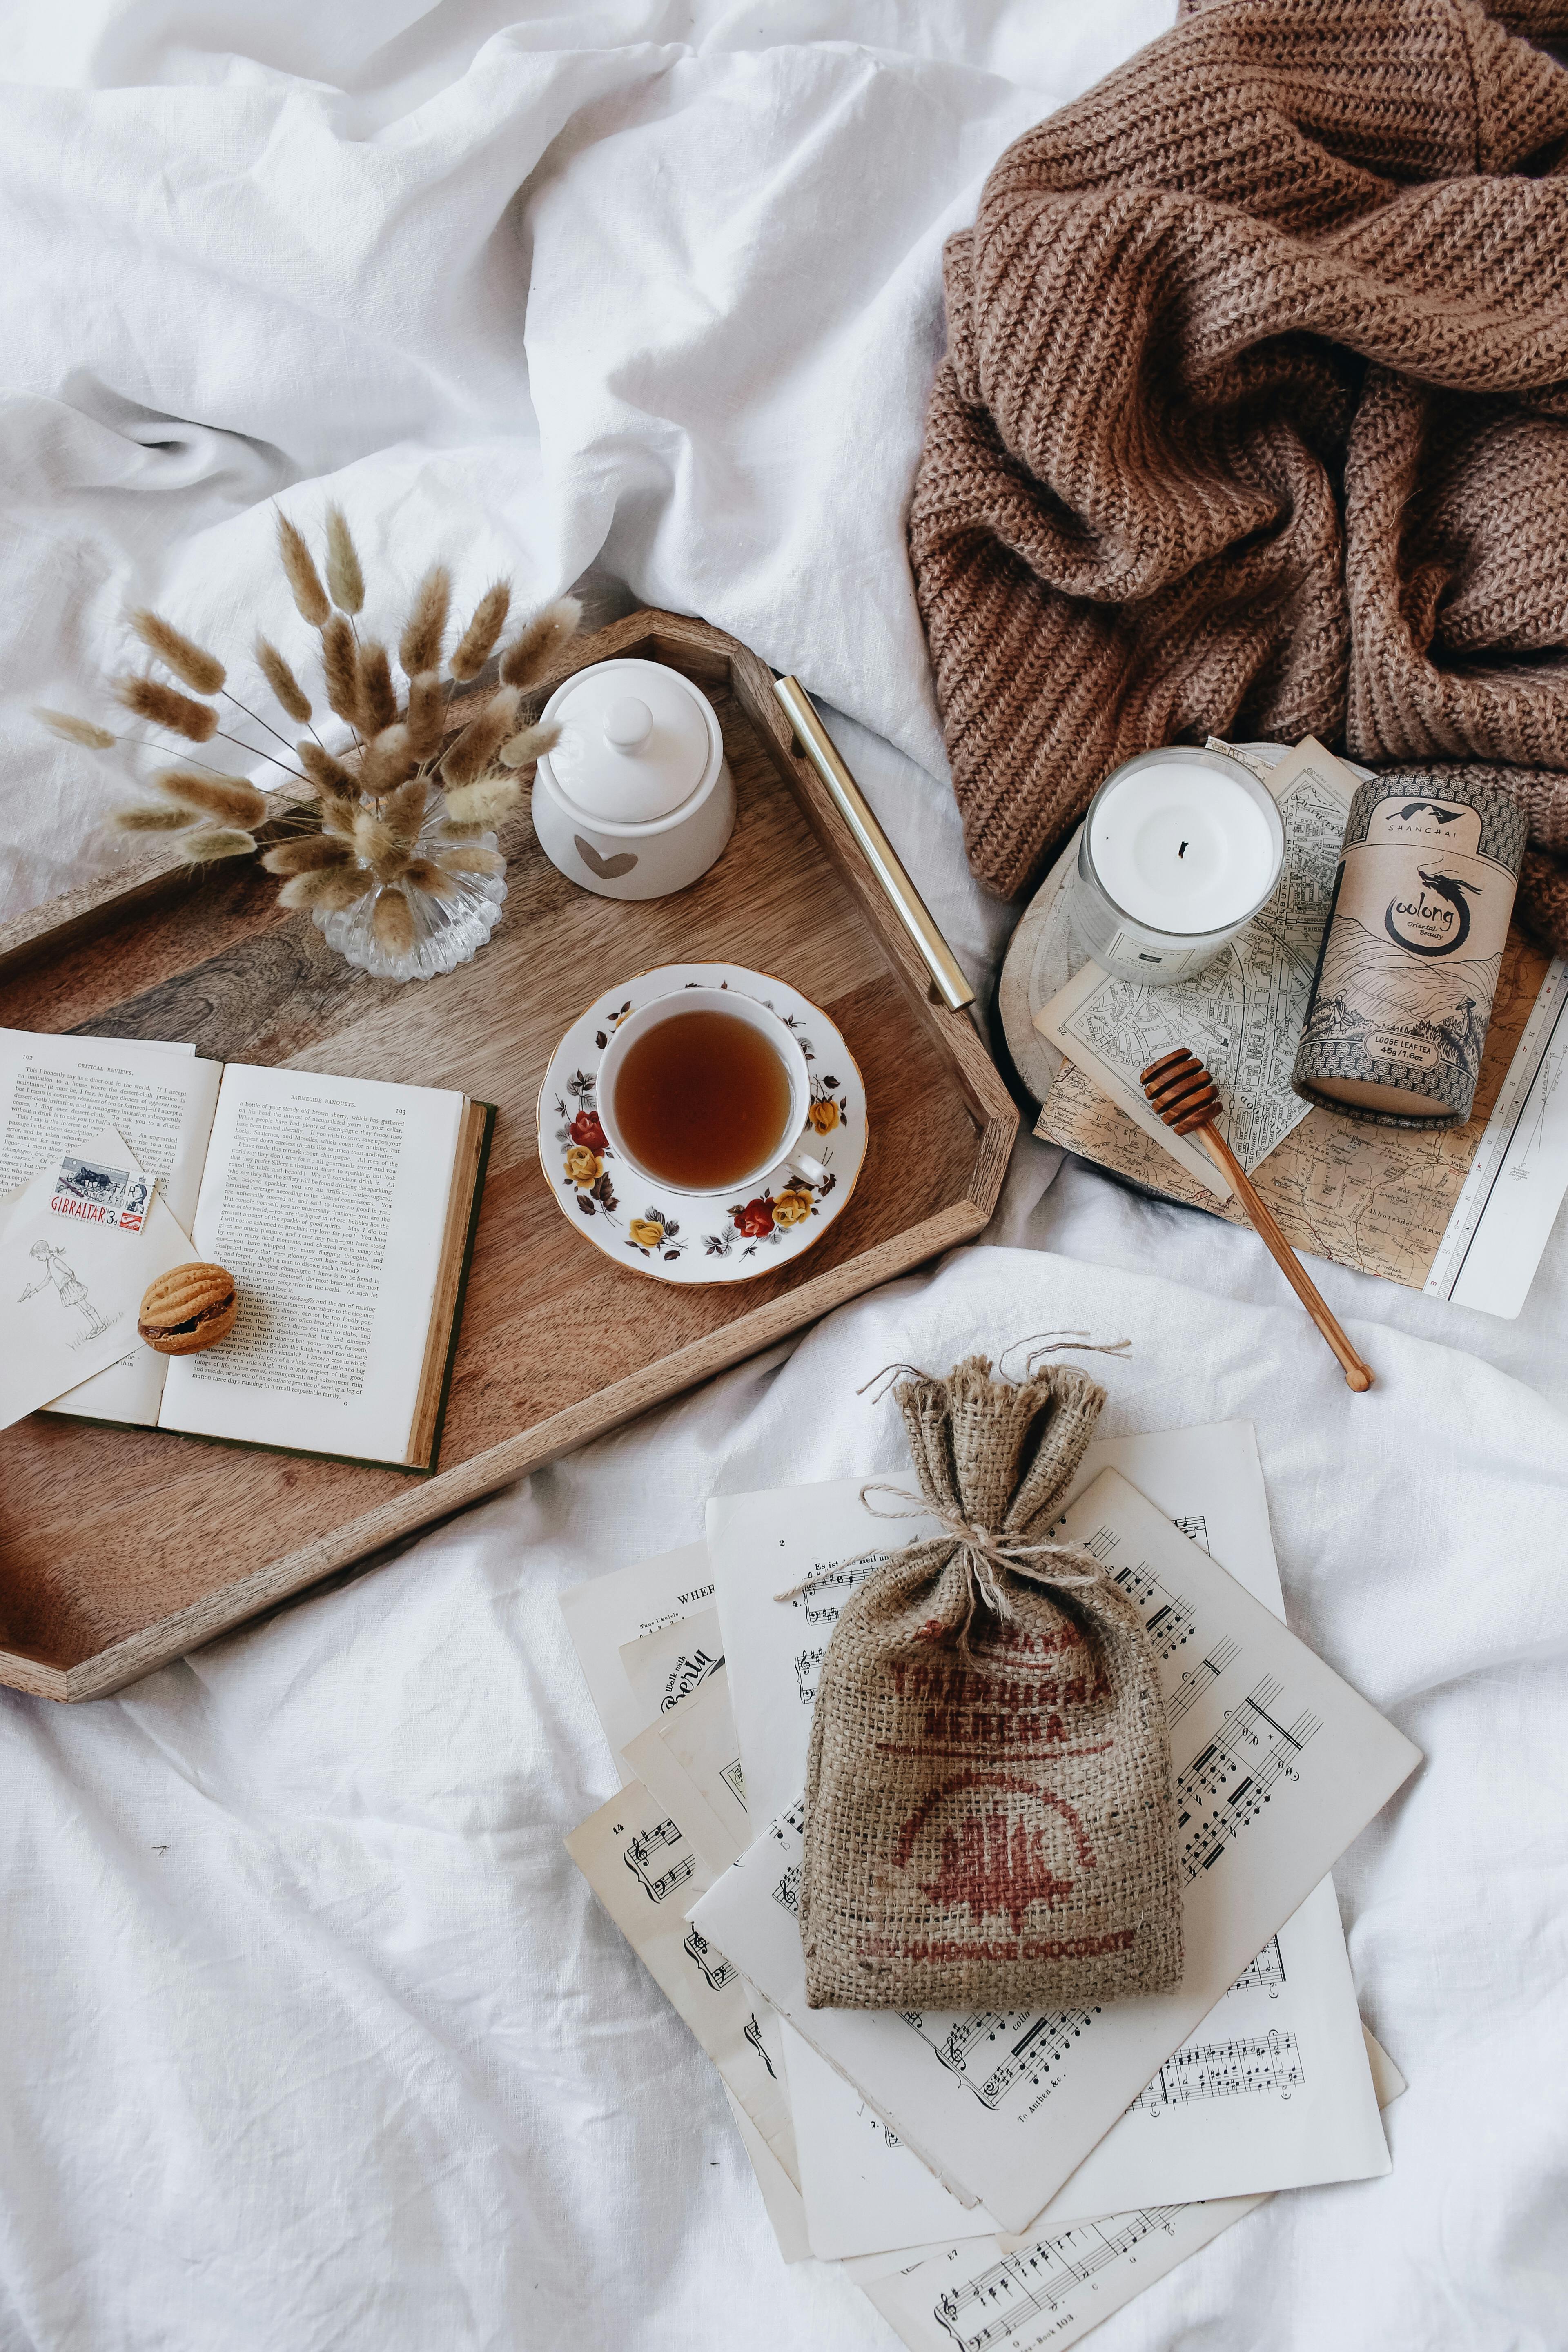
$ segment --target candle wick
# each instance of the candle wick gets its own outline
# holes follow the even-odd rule
[[[1184,856],[1185,850],[1188,845],[1184,839],[1180,845],[1178,853],[1179,857]]]

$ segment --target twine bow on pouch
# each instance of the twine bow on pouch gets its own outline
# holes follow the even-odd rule
[[[942,1380],[904,1366],[897,1390],[921,1493],[875,1481],[861,1492],[898,1498],[879,1517],[923,1517],[931,1528],[883,1559],[843,1604],[821,1670],[810,1738],[800,1916],[810,2005],[936,2009],[1064,2007],[1169,1990],[1181,1976],[1182,1936],[1168,1736],[1157,1666],[1139,1610],[1087,1549],[1051,1538],[1104,1402],[1104,1391],[1076,1367],[1038,1368],[1037,1350],[1018,1384],[994,1378],[987,1358],[968,1358]]]

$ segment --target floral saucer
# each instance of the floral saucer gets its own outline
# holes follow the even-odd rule
[[[839,1031],[822,1011],[787,983],[729,963],[708,962],[661,966],[616,988],[578,1017],[552,1056],[538,1097],[537,1124],[540,1166],[563,1213],[606,1257],[667,1282],[692,1285],[740,1282],[774,1271],[809,1249],[840,1213],[853,1192],[866,1148],[866,1098],[861,1075]],[[641,1177],[624,1177],[598,1118],[596,1087],[599,1061],[614,1028],[631,1013],[655,999],[694,986],[733,988],[768,1005],[795,1034],[807,1062],[812,1096],[805,1149],[827,1171],[815,1185],[790,1174],[784,1161],[745,1188],[744,1199],[727,1193],[643,1198],[648,1189]]]

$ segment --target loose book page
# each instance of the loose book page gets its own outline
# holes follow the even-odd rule
[[[172,1360],[159,1425],[192,1433],[395,1464],[405,1461],[421,1383],[464,1104],[459,1093],[230,1064],[223,1077],[193,1232],[197,1255],[224,1265],[236,1278],[240,1317],[223,1348]]]
[[[695,2035],[792,2183],[798,2186],[798,2168],[780,2059],[766,2046],[761,2004],[732,1966],[682,1914],[692,1895],[710,1884],[710,1873],[679,1827],[638,1782],[632,1781],[565,1840],[567,1850],[637,1956]]]
[[[137,1347],[138,1307],[150,1283],[191,1256],[187,1238],[119,1133],[107,1127],[79,1142],[34,1176],[10,1202],[0,1238],[0,1308],[7,1344],[0,1351],[0,1429],[114,1365],[128,1345]]]
[[[561,1593],[560,1606],[595,1707],[623,1781],[637,1777],[623,1759],[626,1743],[647,1727],[657,1708],[643,1706],[628,1677],[622,1656],[623,1647],[710,1606],[714,1590],[706,1542],[696,1542],[595,1578]]]
[[[177,1226],[190,1234],[223,1066],[196,1058],[190,1045],[0,1030],[0,1194],[10,1193],[65,1151],[108,1126],[122,1135],[141,1169],[153,1178]],[[47,1410],[89,1418],[150,1425],[157,1420],[167,1360],[138,1343],[107,1369],[51,1401]]]
[[[1089,2011],[993,2015],[810,2010],[805,2003],[797,1913],[803,1815],[798,1804],[782,1816],[694,1908],[694,1920],[967,2205],[984,2200],[1006,2230],[1025,2229],[1420,1759],[1416,1749],[1112,1470],[1102,1473],[1060,1523],[1064,1540],[1084,1544],[1165,1635],[1158,1644],[1171,1728],[1184,1898],[1185,1975],[1178,1991]]]

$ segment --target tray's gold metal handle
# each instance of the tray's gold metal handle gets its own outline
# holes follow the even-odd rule
[[[975,993],[821,720],[807,693],[792,674],[775,678],[774,690],[792,724],[800,745],[830,793],[925,963],[939,996],[955,1012],[975,1004]]]

